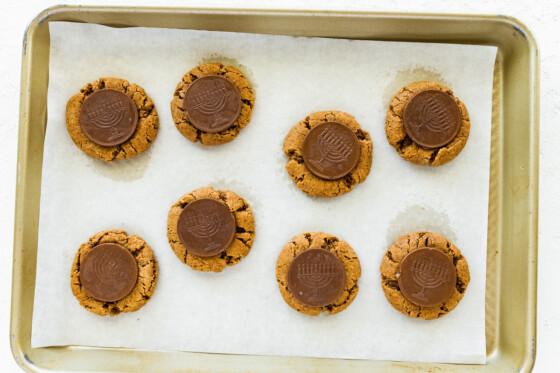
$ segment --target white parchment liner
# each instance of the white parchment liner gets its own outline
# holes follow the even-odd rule
[[[230,353],[470,363],[485,363],[485,277],[492,81],[496,48],[481,46],[361,41],[146,28],[115,29],[96,25],[72,23],[50,23],[51,42],[47,129],[44,152],[36,289],[32,330],[32,346],[77,345]],[[394,310],[385,299],[380,284],[379,264],[386,249],[399,235],[417,230],[430,230],[445,235],[459,247],[470,264],[471,282],[459,307],[441,319],[429,321],[411,319]],[[151,148],[139,157],[110,164],[89,158],[72,143],[65,126],[65,102],[85,84],[105,76],[121,77],[142,86],[154,101],[160,117],[160,131]],[[283,140],[290,128],[310,112],[338,109],[352,114],[373,139],[373,164],[369,177],[349,194],[333,199],[309,198],[294,185],[284,168],[287,159],[282,151]],[[154,250],[161,269],[153,298],[138,312],[102,318],[83,309],[70,291],[70,268],[78,246],[96,232],[115,227],[143,237]],[[205,185],[234,191],[249,201],[255,215],[257,234],[252,251],[241,263],[218,274],[194,272],[177,259],[166,241],[167,210],[181,195]],[[390,99],[403,85],[416,80],[434,80],[450,86],[470,111],[471,133],[465,149],[453,162],[437,168],[421,167],[404,162],[385,140],[384,119]],[[295,234],[315,230],[329,232],[346,241],[357,251],[362,267],[359,295],[347,309],[336,315],[307,316],[294,311],[282,299],[275,280],[275,263],[280,250]],[[221,61],[239,66],[255,87],[256,103],[251,122],[231,144],[204,148],[185,139],[175,128],[170,113],[170,101],[177,83],[190,68],[207,61]]]

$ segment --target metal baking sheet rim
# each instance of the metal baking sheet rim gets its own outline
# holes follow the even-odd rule
[[[538,48],[535,39],[525,25],[513,18],[501,15],[448,15],[444,14],[351,12],[335,11],[173,8],[148,8],[55,6],[40,13],[29,25],[24,36],[23,46],[15,220],[10,341],[13,355],[19,366],[26,371],[35,372],[43,370],[78,371],[86,365],[88,370],[113,371],[147,370],[170,371],[266,371],[270,372],[299,371],[405,371],[435,369],[448,372],[461,371],[530,371],[534,365],[536,350],[536,307],[537,263],[539,70]],[[48,78],[48,22],[61,20],[104,24],[119,27],[141,26],[187,28],[401,41],[423,41],[494,45],[499,46],[494,79],[486,302],[487,365],[436,364],[424,363],[195,353],[73,346],[30,349],[31,323],[35,277],[39,201]],[[258,27],[247,26],[247,17],[257,20]]]

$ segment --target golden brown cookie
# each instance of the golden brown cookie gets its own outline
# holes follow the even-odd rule
[[[297,124],[290,130],[284,141],[283,150],[289,158],[286,168],[291,178],[300,190],[310,195],[320,197],[335,197],[347,193],[353,189],[355,184],[364,182],[370,171],[372,160],[372,142],[369,133],[363,130],[352,115],[339,111],[325,111],[313,113]],[[334,180],[329,180],[315,175],[305,164],[303,150],[304,139],[311,129],[325,122],[338,122],[350,128],[356,136],[359,143],[360,152],[358,161],[354,169],[345,176]]]
[[[205,63],[194,68],[184,75],[181,82],[176,87],[173,98],[171,102],[171,111],[174,122],[180,133],[192,142],[199,142],[203,145],[219,145],[232,141],[239,133],[250,121],[255,99],[253,89],[250,83],[239,70],[231,66],[225,66],[220,63]],[[235,86],[239,92],[241,99],[241,106],[239,115],[231,127],[216,133],[205,132],[195,127],[187,117],[184,108],[183,103],[187,89],[199,78],[212,75],[224,77]]]
[[[220,272],[227,266],[231,266],[239,263],[241,259],[247,256],[252,247],[255,235],[255,225],[253,213],[248,203],[242,198],[233,192],[229,191],[215,190],[211,187],[204,187],[195,190],[181,197],[169,210],[167,224],[167,235],[169,243],[178,258],[194,270]],[[178,224],[181,214],[186,206],[195,201],[203,199],[214,199],[223,202],[229,209],[234,216],[235,220],[235,232],[233,240],[225,250],[216,255],[203,257],[190,252],[182,243],[178,230]]]
[[[86,84],[78,93],[69,99],[66,109],[66,121],[69,134],[75,144],[84,152],[91,157],[113,163],[114,160],[131,158],[145,151],[151,144],[157,135],[159,124],[158,115],[152,100],[141,87],[122,79],[108,77],[110,78],[101,78],[93,83]],[[80,121],[80,112],[86,99],[94,93],[104,89],[114,89],[127,95],[133,102],[138,112],[138,120],[136,129],[130,138],[120,145],[108,146],[99,145],[90,139],[83,131]]]
[[[345,241],[341,241],[336,237],[326,233],[320,232],[309,232],[300,234],[292,238],[290,242],[286,244],[278,256],[276,268],[276,278],[282,296],[288,305],[297,311],[312,316],[316,316],[325,311],[331,314],[335,314],[344,310],[350,305],[356,296],[359,290],[357,282],[361,274],[361,267],[357,255],[349,244]],[[342,263],[345,273],[345,280],[340,294],[334,302],[321,307],[310,306],[301,302],[294,297],[290,290],[288,276],[290,267],[296,256],[311,249],[324,249],[335,255]]]
[[[113,316],[117,315],[122,312],[132,312],[138,310],[149,301],[154,291],[156,285],[158,274],[158,265],[152,250],[143,239],[136,235],[128,236],[126,231],[122,230],[107,230],[98,233],[91,237],[88,242],[82,244],[79,248],[76,254],[72,265],[71,274],[71,286],[72,292],[79,302],[82,307],[89,311],[98,315],[104,316],[108,315]],[[137,263],[137,272],[138,278],[132,290],[123,298],[119,300],[111,302],[97,300],[88,294],[81,281],[80,276],[80,270],[84,257],[91,252],[94,247],[107,243],[115,243],[130,251]]]
[[[380,266],[381,278],[381,284],[386,297],[389,302],[395,309],[412,318],[420,318],[428,320],[438,318],[446,314],[455,308],[462,298],[470,280],[469,268],[466,260],[462,255],[459,249],[451,242],[441,235],[430,232],[416,232],[400,236],[392,246],[388,249],[383,258]],[[436,249],[442,251],[451,259],[456,271],[456,279],[455,288],[451,296],[446,300],[432,307],[425,307],[417,305],[406,298],[400,288],[397,276],[399,270],[399,266],[407,254],[416,250],[427,247]],[[425,284],[422,279],[417,279],[421,284]]]
[[[410,84],[402,88],[391,101],[387,112],[385,129],[387,139],[390,145],[395,148],[400,156],[407,161],[419,165],[440,166],[454,159],[463,149],[468,139],[470,128],[470,121],[468,112],[464,104],[457,98],[453,94],[449,88],[434,82],[428,81],[418,81]],[[458,106],[459,110],[459,127],[456,136],[451,141],[444,145],[431,149],[421,146],[412,140],[405,130],[403,123],[403,115],[407,104],[415,95],[425,91],[439,91],[448,94]]]

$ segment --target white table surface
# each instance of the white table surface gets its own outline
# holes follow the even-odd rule
[[[260,0],[154,1],[136,0],[132,2],[123,0],[99,1],[86,0],[72,3],[87,5],[125,5],[130,2],[136,5],[153,5],[252,8],[354,10],[386,11],[407,12],[411,11],[480,14],[503,14],[515,17],[525,23],[535,36],[539,45],[541,60],[540,177],[539,200],[539,264],[538,285],[537,356],[534,372],[558,372],[557,361],[560,344],[558,336],[560,332],[560,297],[556,294],[560,283],[557,268],[560,264],[560,231],[557,227],[559,220],[560,200],[558,189],[560,182],[560,159],[553,147],[560,145],[560,7],[557,0],[398,0],[378,2],[363,0],[346,1],[328,0]],[[2,111],[0,126],[0,232],[1,241],[0,260],[0,364],[2,372],[20,372],[12,357],[9,342],[13,237],[13,214],[14,208],[19,108],[20,72],[23,35],[27,26],[38,13],[59,2],[35,0],[14,1],[4,0],[1,5],[0,22],[0,41],[2,60],[0,64],[0,74],[3,84],[0,90],[0,103]]]

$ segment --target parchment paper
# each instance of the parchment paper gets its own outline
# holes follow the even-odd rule
[[[230,353],[471,363],[485,363],[484,305],[492,79],[496,48],[480,46],[360,41],[145,28],[117,29],[79,23],[50,23],[51,42],[48,99],[48,121],[44,152],[36,285],[31,346],[78,345]],[[441,319],[429,321],[411,319],[394,310],[385,299],[380,284],[379,264],[387,248],[399,235],[420,229],[443,233],[461,249],[471,269],[471,283],[457,308]],[[160,117],[160,132],[149,150],[135,158],[110,164],[89,158],[72,143],[65,126],[65,104],[84,84],[104,76],[120,77],[141,85],[154,101]],[[323,110],[341,110],[352,114],[373,139],[373,163],[369,177],[349,194],[333,199],[312,199],[296,188],[284,168],[283,139],[291,127],[310,113]],[[70,291],[70,268],[78,246],[96,232],[115,227],[142,236],[154,250],[161,269],[153,298],[137,312],[102,318],[83,309]],[[237,265],[218,274],[195,272],[178,260],[166,241],[166,220],[169,207],[183,194],[206,185],[234,191],[249,201],[255,215],[257,233],[251,253]],[[403,161],[385,140],[384,118],[391,97],[406,83],[429,79],[449,85],[468,108],[472,124],[468,143],[458,158],[444,166],[433,168],[416,166]],[[359,295],[346,310],[336,315],[307,316],[294,311],[282,300],[275,278],[275,263],[282,246],[298,233],[324,230],[346,241],[357,251],[362,267]],[[207,61],[222,61],[239,66],[255,87],[256,103],[251,122],[231,144],[204,148],[185,139],[175,128],[170,113],[170,101],[177,83],[190,68]]]

